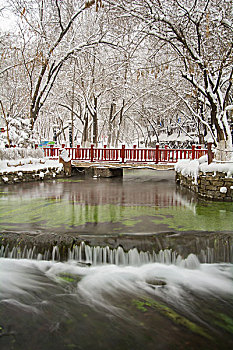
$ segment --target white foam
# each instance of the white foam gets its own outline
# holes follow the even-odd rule
[[[91,267],[81,266],[73,260],[65,263],[51,261],[27,260],[23,259],[19,260],[0,258],[0,297],[4,300],[14,299],[13,296],[20,294],[26,294],[39,289],[46,289],[51,280],[59,284],[61,283],[60,274],[71,274],[79,277],[74,284],[76,287],[76,294],[88,303],[104,307],[108,307],[108,297],[120,296],[121,292],[129,294],[140,295],[144,293],[161,296],[171,300],[188,300],[190,293],[200,293],[206,296],[233,295],[232,281],[233,277],[233,273],[232,264],[200,264],[199,268],[191,269],[180,265],[156,263],[151,263],[139,266],[100,265]],[[194,256],[191,256],[190,260],[195,260]],[[43,282],[46,280],[47,284]]]

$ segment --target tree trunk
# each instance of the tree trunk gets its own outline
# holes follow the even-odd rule
[[[1,100],[0,101],[0,102],[4,118],[6,124],[7,136],[8,145],[10,148],[10,144],[9,131],[9,127],[6,114]]]
[[[97,106],[97,97],[94,96],[94,106],[93,123],[93,145],[94,143],[97,147],[98,141],[98,123]]]
[[[72,134],[71,147],[75,146],[74,145],[74,100],[75,84],[75,65],[74,63],[73,75],[72,90],[71,107],[71,132]]]
[[[118,147],[118,143],[120,135],[120,131],[123,118],[123,113],[125,102],[124,98],[123,100],[122,105],[120,112],[119,121],[117,132],[115,144],[115,148],[117,148]]]
[[[216,125],[217,135],[217,140],[218,142],[216,150],[215,159],[219,161],[230,161],[233,159],[232,144],[232,139],[230,127],[227,121],[227,116],[226,111],[222,111],[218,119],[216,115],[216,122],[218,126],[218,129]],[[220,123],[222,124],[222,128],[221,129]]]
[[[82,146],[86,146],[85,145],[88,140],[88,112],[86,112],[84,118],[84,125],[82,137],[82,142],[81,140]]]
[[[110,147],[112,143],[112,134],[113,126],[112,124],[113,120],[113,116],[115,112],[116,108],[116,104],[113,102],[112,101],[110,108],[109,120],[108,125],[108,139],[107,143],[108,147]]]

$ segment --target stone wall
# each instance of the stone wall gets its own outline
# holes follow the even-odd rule
[[[48,167],[37,170],[17,170],[17,167],[12,167],[12,171],[10,173],[9,171],[5,172],[4,171],[0,172],[0,185],[12,184],[26,182],[40,181],[58,178],[74,176],[80,176],[103,177],[123,177],[123,168],[109,167],[71,167],[71,162],[63,162],[63,168],[57,167]]]
[[[84,166],[79,166],[75,165],[77,166],[72,166],[72,175],[82,175],[87,177],[102,178],[121,177],[123,177],[123,168],[118,167],[114,166],[98,166],[94,165]]]
[[[18,171],[15,169],[10,172],[4,172],[4,171],[0,173],[0,185],[12,184],[24,182],[41,181],[65,176],[65,175],[64,171],[57,167],[50,167],[46,168],[37,170],[20,170]]]
[[[226,178],[227,174],[223,172],[210,172],[204,173],[200,171],[196,182],[192,176],[183,176],[180,172],[176,172],[176,182],[181,185],[191,190],[199,195],[199,196],[204,197],[209,199],[225,201],[233,201],[233,178]]]

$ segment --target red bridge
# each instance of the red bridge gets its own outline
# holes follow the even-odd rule
[[[123,163],[127,162],[146,163],[152,162],[157,164],[160,163],[175,163],[179,160],[184,159],[197,159],[206,154],[208,154],[208,149],[201,149],[201,147],[193,145],[191,149],[170,149],[165,146],[165,148],[160,148],[158,144],[155,149],[147,148],[138,148],[134,145],[133,148],[126,148],[123,144],[121,148],[108,148],[105,146],[102,148],[96,148],[92,144],[90,148],[83,148],[78,145],[76,148],[62,147],[64,148],[50,146],[52,147],[43,148],[45,157],[55,158],[59,158],[59,155],[62,149],[66,149],[70,158],[73,160],[79,161],[98,162],[116,162]]]

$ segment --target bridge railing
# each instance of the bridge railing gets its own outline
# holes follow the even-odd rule
[[[150,162],[157,163],[175,163],[179,160],[184,159],[198,159],[203,155],[208,154],[208,149],[202,149],[198,146],[193,145],[191,149],[171,149],[166,146],[163,148],[159,148],[159,145],[156,145],[156,148],[152,149],[146,148],[138,148],[134,145],[133,148],[126,148],[123,144],[121,148],[108,148],[105,146],[102,148],[96,148],[92,144],[90,148],[83,148],[78,145],[76,148],[65,147],[69,156],[72,160],[83,161],[88,161],[92,162],[95,161],[99,162],[103,161],[110,162],[119,162],[123,163],[128,162],[135,162],[146,163]],[[48,148],[43,148],[45,157],[58,158],[62,148],[56,147],[46,147]]]

